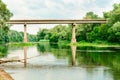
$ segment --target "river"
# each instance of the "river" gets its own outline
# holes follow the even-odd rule
[[[4,63],[0,64],[0,67],[4,69],[7,72],[16,80],[119,80],[120,78],[120,48],[116,47],[99,47],[101,48],[93,47],[82,47],[70,46],[66,46],[56,45],[58,44],[51,45],[48,43],[40,43],[33,46],[26,46],[22,47],[18,46],[8,46],[4,45],[3,47],[1,44],[0,49],[0,58],[3,59],[17,60],[21,60],[21,62],[14,62]]]

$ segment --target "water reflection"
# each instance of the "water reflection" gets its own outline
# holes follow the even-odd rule
[[[24,67],[27,67],[27,47],[25,45],[24,50]]]
[[[83,66],[81,65],[86,66],[108,66],[114,69],[119,71],[120,69],[120,51],[117,47],[117,49],[115,48],[111,48],[103,47],[105,48],[91,47],[77,47],[76,49],[76,46],[71,46],[71,48],[67,46],[53,45],[46,44],[42,43],[42,44],[37,45],[37,48],[39,52],[50,52],[50,54],[52,54],[58,59],[64,59],[68,58],[68,62],[71,66],[71,64],[74,65]]]
[[[8,69],[6,70],[10,70],[14,72],[16,74],[11,74],[15,79],[16,80],[40,80],[40,78],[43,80],[47,80],[44,78],[48,78],[48,77],[52,80],[61,80],[61,78],[67,80],[119,80],[120,78],[120,52],[119,48],[104,48],[86,47],[67,46],[55,45],[51,45],[48,43],[39,43],[41,44],[37,44],[37,46],[30,47],[16,48],[12,47],[14,48],[5,49],[7,50],[6,57],[8,57],[19,56],[19,60],[20,58],[23,62],[24,60],[24,64],[19,62],[20,63],[11,63],[1,64],[4,66],[1,66]],[[4,52],[4,51],[5,46],[1,52]],[[21,76],[25,78],[26,79],[21,79]],[[24,66],[26,68],[23,68],[23,64]],[[72,75],[71,77],[68,75]],[[19,69],[18,67],[19,65]],[[67,74],[64,74],[65,73]]]
[[[6,57],[8,53],[8,46],[3,44],[0,44],[0,58]]]
[[[76,63],[76,46],[71,46],[72,52],[72,65],[75,65]]]

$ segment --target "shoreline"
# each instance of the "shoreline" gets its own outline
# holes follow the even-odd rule
[[[0,68],[0,80],[14,80],[4,69]]]
[[[56,43],[52,43],[53,44],[59,44],[57,45],[61,44],[60,45],[70,46],[74,45],[72,46],[86,46],[99,47],[120,47],[120,44],[116,43],[112,43],[103,41],[99,42],[89,42],[83,41],[72,43],[68,42],[70,41],[66,41],[62,40],[64,41],[60,41]],[[51,43],[50,42],[48,41],[41,41],[37,42],[26,42],[28,43],[20,42],[16,42],[8,43],[5,45],[9,45],[12,46],[10,45],[15,46],[32,46],[38,43],[38,44],[42,42],[42,43],[47,42]]]
[[[106,43],[102,42],[104,43],[100,43],[92,42],[94,43],[86,42],[77,42],[69,45],[80,46],[87,47],[91,46],[89,47],[120,47],[120,44],[110,43]]]

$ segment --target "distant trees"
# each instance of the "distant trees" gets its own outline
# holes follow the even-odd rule
[[[115,42],[120,42],[120,4],[114,4],[113,7],[114,7],[112,11],[106,12],[102,13],[104,14],[104,18],[108,20],[107,22],[109,23],[106,24],[80,24],[76,25],[76,37],[77,41],[84,41],[82,40],[90,42],[96,41],[100,41]],[[58,42],[60,40],[65,40],[70,41],[71,39],[72,28],[71,25],[65,26],[67,25],[58,25],[54,27],[55,28],[45,30],[45,29],[40,30],[37,35],[38,39],[38,40],[43,39],[49,39],[51,43],[52,42]],[[87,12],[89,13],[86,13],[85,17],[82,18],[84,19],[104,19],[102,18],[101,18],[96,14],[92,12]],[[47,38],[44,37],[47,36]]]
[[[38,33],[37,34],[38,40],[45,39],[50,39],[50,31],[47,29],[40,29]]]
[[[69,26],[62,25],[58,25],[53,28],[51,29],[40,29],[38,33],[37,32],[38,41],[42,39],[49,39],[51,43],[52,42],[58,42],[60,40],[71,40],[71,27]]]
[[[12,30],[10,30],[8,35],[9,37],[9,42],[23,42],[24,33],[23,32],[19,32]],[[27,38],[29,42],[37,42],[37,36],[35,35],[27,34]]]
[[[98,27],[100,24],[78,24],[77,27],[76,27],[77,29],[76,30],[77,31],[77,34],[76,34],[77,36],[76,37],[77,37],[77,41],[85,40],[85,41],[90,41],[91,39],[88,38],[93,37],[93,35],[91,36],[89,34],[93,34],[93,32],[91,33],[91,31],[93,31],[93,29],[94,27]],[[99,18],[98,15],[92,12],[88,12],[88,13],[86,13],[85,17],[83,19],[100,19],[100,17]],[[93,40],[93,39],[92,39]]]
[[[108,12],[104,12],[104,16],[107,20],[108,18],[108,24],[110,27],[114,25],[112,24],[114,24],[119,21],[120,21],[120,3],[118,4],[114,4],[113,6],[113,10],[112,10]]]
[[[108,36],[108,32],[106,31],[108,31],[108,27],[104,24],[99,26],[94,27],[92,31],[87,34],[87,41],[91,42],[96,41],[108,41],[106,40]]]
[[[107,40],[111,42],[119,42],[120,40],[120,3],[118,4],[114,4],[113,7],[114,7],[113,10],[112,10],[108,12],[104,12],[104,16],[107,20],[108,19],[107,27],[108,26],[109,27],[108,32],[109,35],[108,36]]]
[[[36,35],[31,34],[27,34],[27,38],[29,42],[37,42],[38,40]]]
[[[109,35],[108,40],[112,42],[120,42],[120,22],[116,22],[112,27],[110,27],[108,31]]]
[[[52,30],[51,28],[51,33],[50,42],[58,42],[60,40],[69,40],[69,37],[71,37],[71,30],[69,33],[70,27],[68,26],[62,25],[59,25],[55,26]]]

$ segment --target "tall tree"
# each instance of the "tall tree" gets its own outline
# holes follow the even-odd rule
[[[8,42],[9,41],[8,38],[8,34],[7,33],[9,29],[9,27],[7,26],[10,26],[5,23],[10,19],[10,18],[13,14],[9,11],[7,7],[2,1],[3,0],[0,0],[0,42]]]
[[[76,33],[77,31],[76,38],[77,36],[77,41],[83,40],[87,41],[87,34],[92,31],[95,26],[99,26],[99,24],[81,24],[83,25],[78,25],[77,28]],[[85,17],[82,18],[84,19],[100,19],[100,17],[98,17],[98,15],[92,12],[87,12],[89,13],[86,13]]]
[[[120,21],[120,3],[118,4],[114,4],[113,6],[113,10],[112,10],[108,12],[104,12],[104,17],[108,19],[108,24],[110,27],[114,25],[116,22]]]
[[[112,10],[108,12],[104,12],[104,16],[107,20],[108,18],[108,22],[107,24],[109,27],[108,32],[109,34],[108,41],[115,42],[119,42],[120,40],[120,3],[118,4],[114,4],[113,6],[113,10]]]
[[[98,15],[92,12],[87,12],[85,16],[85,17],[82,18],[84,19],[98,19],[99,18]]]

